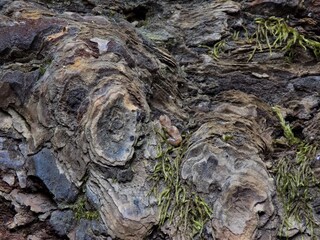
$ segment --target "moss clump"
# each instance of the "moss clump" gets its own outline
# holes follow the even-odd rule
[[[200,45],[199,47],[208,49],[208,53],[213,59],[218,60],[220,56],[221,53],[224,52],[224,47],[225,49],[226,41],[224,40],[222,40],[217,42],[212,46],[214,47],[212,47],[205,45]]]
[[[223,134],[222,136],[222,140],[225,142],[227,142],[233,139],[235,137],[233,135],[229,134]]]
[[[39,66],[38,71],[39,69],[39,78],[44,75],[47,69],[52,62],[52,61],[51,59],[47,59]]]
[[[251,39],[255,39],[256,45],[253,51],[250,55],[249,59],[250,61],[257,49],[263,50],[262,43],[267,44],[271,54],[273,49],[280,49],[286,53],[291,57],[294,55],[294,51],[295,47],[301,47],[305,50],[310,49],[313,53],[317,60],[319,60],[320,54],[320,42],[311,39],[300,33],[294,28],[289,26],[284,19],[272,16],[268,18],[258,18],[254,20],[257,26],[257,30],[255,32],[251,37]]]
[[[75,214],[76,221],[77,220],[83,219],[92,220],[96,220],[99,218],[99,214],[98,211],[87,210],[86,206],[88,205],[86,200],[84,197],[80,197],[77,201],[73,206],[72,208]]]
[[[247,28],[243,26],[243,32],[235,31],[228,36],[215,43],[212,47],[203,45],[199,46],[200,47],[208,49],[208,53],[213,59],[218,60],[221,54],[225,52],[228,48],[229,52],[233,48],[240,48],[244,47],[240,52],[245,50],[248,46],[253,49],[249,55],[248,62],[253,58],[257,51],[264,51],[269,48],[270,54],[274,51],[277,50],[283,51],[290,61],[294,57],[299,47],[306,51],[308,50],[312,51],[316,60],[320,60],[320,42],[317,41],[301,33],[295,28],[288,25],[285,19],[272,16],[268,18],[256,18],[254,21],[256,27],[255,31],[250,33]]]
[[[289,124],[287,124],[283,116],[279,107],[273,107],[273,110],[276,114],[280,122],[280,124],[284,133],[284,135],[290,146],[291,145],[297,145],[302,142],[301,141],[301,140],[295,137]]]
[[[315,146],[309,144],[295,137],[289,124],[286,123],[278,107],[273,108],[278,117],[285,136],[290,147],[295,153],[293,157],[285,157],[279,160],[279,161],[275,166],[273,171],[275,175],[278,195],[283,206],[282,227],[288,230],[292,227],[292,222],[294,221],[300,225],[305,224],[311,234],[312,239],[316,239],[314,232],[314,228],[318,225],[314,217],[312,208],[313,192],[319,190],[320,182],[317,180],[311,167],[312,162],[315,158],[317,150]]]
[[[176,230],[182,232],[187,237],[191,238],[197,234],[201,235],[204,225],[210,218],[212,211],[206,202],[194,192],[191,189],[186,183],[184,183],[180,177],[180,172],[181,160],[183,159],[186,149],[187,141],[185,138],[179,147],[175,148],[167,143],[164,133],[159,133],[161,140],[161,144],[159,144],[158,149],[157,162],[152,173],[149,178],[154,182],[151,192],[157,197],[158,205],[160,209],[159,224],[162,225],[167,221],[175,226]]]

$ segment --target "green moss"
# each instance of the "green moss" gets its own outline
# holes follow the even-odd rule
[[[285,157],[279,160],[273,170],[276,180],[277,192],[283,207],[282,227],[288,230],[292,227],[292,222],[300,223],[304,223],[310,232],[312,239],[317,239],[314,233],[314,229],[317,225],[314,217],[312,208],[313,192],[315,191],[319,191],[319,182],[316,178],[312,169],[311,164],[316,155],[317,150],[316,146],[311,145],[295,137],[289,124],[286,123],[278,107],[273,108],[279,119],[280,123],[290,147],[295,153],[294,155]]]
[[[311,39],[300,33],[294,28],[289,26],[284,19],[272,16],[268,18],[258,18],[254,20],[257,26],[257,30],[250,38],[255,40],[256,45],[253,51],[250,55],[249,59],[250,61],[258,48],[261,52],[263,49],[262,44],[267,44],[269,49],[270,53],[275,49],[280,49],[290,56],[294,55],[296,47],[301,47],[305,50],[310,49],[313,53],[317,60],[319,60],[320,54],[320,42]]]
[[[217,42],[212,46],[214,47],[210,47],[206,45],[201,45],[198,47],[207,48],[208,50],[208,54],[213,58],[216,60],[218,60],[220,56],[221,53],[224,52],[225,44],[226,44],[225,40],[222,40]]]
[[[186,184],[180,177],[180,172],[181,162],[185,154],[187,143],[187,138],[184,139],[180,147],[174,148],[168,144],[164,132],[158,134],[162,140],[158,147],[158,151],[157,162],[152,173],[149,178],[153,181],[154,184],[150,193],[152,193],[158,198],[159,214],[159,224],[162,225],[169,220],[169,224],[174,225],[177,230],[181,232],[187,237],[191,238],[197,234],[201,235],[204,225],[210,218],[212,211],[206,202],[196,193],[192,191],[191,187]]]
[[[52,60],[50,59],[45,60],[41,65],[40,65],[38,69],[39,69],[39,77],[43,76],[45,73],[47,69],[52,62]]]
[[[212,55],[214,59],[218,59],[220,55],[224,50],[225,45],[225,41],[223,40],[220,41],[214,44],[213,48],[209,51],[210,52],[208,53]]]
[[[285,137],[290,145],[300,144],[301,140],[295,137],[289,124],[286,123],[283,116],[282,117],[281,111],[279,107],[273,107],[272,109],[276,114],[280,122],[280,124],[283,130],[284,134]]]
[[[46,71],[46,67],[42,65],[39,67],[39,72],[40,76],[43,76],[44,75]]]
[[[229,134],[223,134],[222,136],[222,140],[225,142],[227,142],[233,139],[234,138],[233,135]]]
[[[78,220],[83,219],[92,220],[96,220],[99,218],[99,214],[98,211],[87,210],[86,205],[88,205],[86,200],[85,197],[80,197],[77,201],[72,207],[73,210],[75,214],[75,218]]]
[[[320,58],[320,42],[317,41],[301,33],[295,28],[288,25],[285,19],[272,16],[268,18],[256,18],[254,21],[256,28],[254,32],[249,33],[249,32],[245,25],[242,32],[236,31],[227,36],[212,47],[206,46],[199,46],[208,49],[208,54],[211,55],[213,59],[218,60],[220,56],[226,49],[225,47],[227,43],[231,46],[239,47],[243,46],[248,47],[249,43],[253,48],[252,52],[249,54],[248,61],[252,60],[257,51],[264,51],[265,49],[269,49],[270,54],[275,50],[284,52],[287,59],[291,61],[298,51],[297,50],[302,48],[305,51],[310,50],[318,61]]]

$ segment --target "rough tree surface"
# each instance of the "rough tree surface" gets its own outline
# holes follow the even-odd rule
[[[273,16],[288,17],[295,28],[316,38],[320,31],[320,4],[316,1],[257,1],[243,0],[233,1],[107,0],[80,0],[74,1],[42,0],[24,1],[0,0],[0,239],[28,239],[32,240],[51,239],[188,239],[188,234],[176,231],[168,222],[159,227],[159,210],[156,197],[150,194],[152,184],[150,178],[158,153],[159,139],[155,131],[161,115],[167,115],[179,132],[190,134],[179,173],[184,183],[205,200],[212,210],[211,218],[204,227],[201,238],[226,240],[279,239],[282,210],[271,168],[287,152],[276,148],[273,141],[282,134],[278,120],[271,107],[279,104],[298,137],[316,144],[320,141],[319,111],[320,101],[320,67],[311,52],[301,49],[290,63],[279,49],[270,54],[268,47],[256,53],[251,60],[246,61],[256,45],[247,43],[239,46],[227,42],[219,56],[212,56],[213,45],[238,32],[243,36],[245,31],[254,31],[254,18]],[[311,239],[309,230],[297,223],[288,231],[291,239]],[[315,194],[312,204],[315,220],[320,221],[320,197]],[[314,171],[319,178],[320,171],[315,163]],[[320,231],[316,227],[315,235],[320,237]]]

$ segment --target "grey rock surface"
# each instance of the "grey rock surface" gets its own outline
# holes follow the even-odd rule
[[[100,223],[96,221],[92,221],[81,219],[79,225],[76,227],[75,232],[75,239],[82,240],[96,239],[94,240],[102,239],[108,239],[108,234],[106,228]]]
[[[72,210],[62,211],[57,211],[51,212],[50,223],[59,236],[63,236],[67,235],[70,231],[72,229],[75,218],[74,219],[74,214]]]
[[[281,104],[285,119],[293,126],[293,133],[313,144],[319,144],[319,65],[311,51],[298,51],[290,63],[286,60],[287,54],[276,48],[272,53],[265,42],[258,50],[250,36],[255,31],[254,21],[256,17],[267,16],[286,17],[293,28],[318,40],[320,7],[316,1],[203,1],[108,0],[42,1],[0,1],[0,211],[0,234],[0,239],[197,239],[254,240],[276,239],[285,232],[279,226],[283,217],[283,208],[278,197],[272,167],[283,156],[291,156],[294,149],[276,141],[283,135],[279,122],[272,110],[272,106]],[[168,116],[176,132],[184,138],[182,147],[184,151],[179,170],[175,173],[190,193],[200,195],[213,212],[203,227],[202,236],[192,236],[173,224],[179,220],[179,215],[161,225],[159,199],[153,193],[152,175],[161,154],[160,147],[166,143],[170,145],[170,128],[165,129],[164,138],[158,137],[163,127],[159,118],[164,115]],[[304,224],[294,223],[289,232],[292,239],[298,239],[310,233]],[[314,192],[312,203],[314,215],[319,220],[319,196]],[[320,166],[316,156],[311,166],[316,175],[320,177]],[[82,210],[81,219],[75,219],[77,208]],[[167,187],[160,181],[158,191]],[[250,62],[247,56],[255,52]],[[175,212],[169,205],[169,212]]]
[[[54,196],[55,201],[60,202],[64,202],[66,203],[75,201],[78,193],[78,191],[74,184],[68,180],[64,174],[61,174],[56,163],[54,155],[47,149],[43,149],[32,157],[35,171],[34,175],[40,178],[49,190]]]

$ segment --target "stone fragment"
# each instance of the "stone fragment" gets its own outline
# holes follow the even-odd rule
[[[20,233],[11,233],[9,230],[2,227],[0,229],[0,238],[2,239],[19,240],[25,240],[25,238],[24,234]]]
[[[274,216],[275,209],[272,201],[272,197],[275,191],[274,181],[270,176],[258,152],[271,147],[272,139],[268,134],[261,134],[267,127],[259,116],[262,111],[265,117],[271,118],[271,109],[253,97],[244,94],[232,95],[237,92],[226,92],[221,97],[226,103],[220,103],[215,107],[215,111],[210,113],[203,113],[199,119],[206,119],[199,129],[192,134],[186,154],[182,164],[181,177],[195,185],[197,192],[202,192],[208,195],[208,199],[216,199],[211,209],[214,209],[212,222],[215,237],[220,239],[239,240],[255,239],[256,232],[260,225],[265,225],[268,220]],[[227,141],[222,140],[224,134],[229,134],[233,137]],[[232,101],[236,96],[237,104]]]
[[[40,14],[33,13],[35,17],[32,17],[32,11],[30,15],[30,4],[20,1],[16,1],[11,4],[11,7],[15,8],[16,7],[22,9],[29,9],[29,13],[26,11],[21,13],[18,17],[20,21],[16,21],[12,19],[5,21],[0,31],[0,52],[4,52],[1,63],[5,60],[10,59],[10,51],[7,53],[3,51],[8,48],[10,49],[16,47],[16,51],[17,53],[25,51],[30,48],[36,38],[36,36],[42,32],[47,29],[51,32],[56,32],[60,30],[62,24],[67,24],[62,21],[56,19],[40,18]],[[4,15],[0,16],[3,20]],[[18,36],[24,36],[22,37],[16,37]]]
[[[0,98],[4,100],[0,102],[0,107],[7,108],[9,104],[22,105],[25,101],[26,97],[30,94],[30,89],[35,81],[38,79],[39,73],[38,71],[33,71],[25,73],[20,71],[5,72],[2,76],[0,74]],[[1,44],[0,47],[1,49]]]
[[[108,43],[111,41],[107,40],[98,38],[93,38],[89,40],[98,44],[99,53],[102,54],[106,53],[108,49]]]
[[[16,174],[18,179],[19,186],[22,188],[25,188],[27,185],[27,175],[25,171],[26,170],[19,170],[17,172],[16,170]]]
[[[32,157],[33,162],[34,166],[34,175],[40,178],[49,190],[54,196],[54,199],[58,202],[73,202],[76,198],[78,191],[74,184],[69,181],[64,174],[60,172],[56,164],[54,156],[49,149],[44,148],[38,153]]]
[[[60,168],[63,162],[65,170],[63,172],[70,182],[72,182],[76,187],[80,187],[85,176],[87,169],[87,164],[91,161],[89,160],[85,160],[89,158],[88,157],[84,155],[82,150],[78,148],[75,144],[70,141],[59,151],[58,152],[57,159],[59,159]],[[72,139],[71,136],[70,139]]]
[[[74,222],[74,214],[72,210],[61,211],[60,210],[52,212],[50,219],[50,223],[53,228],[59,236],[66,236],[73,226]]]
[[[269,78],[269,75],[265,73],[259,74],[261,73],[252,72],[251,74],[256,77],[259,78]]]
[[[0,120],[1,118],[0,126],[0,130],[4,132],[7,132],[12,126],[13,121],[10,115],[2,111],[0,111]]]
[[[2,180],[8,184],[9,186],[13,186],[15,182],[15,178],[14,174],[7,173],[9,174],[5,174],[2,176]]]
[[[116,175],[117,181],[119,181],[121,183],[129,182],[133,179],[134,175],[133,171],[130,169],[124,169],[126,170],[122,170],[118,171],[117,176]]]
[[[269,16],[283,16],[291,12],[297,11],[302,6],[300,1],[298,0],[293,0],[289,1],[283,0],[254,0],[244,4],[244,8],[252,13],[264,15]]]
[[[27,236],[27,240],[38,240],[53,239],[51,240],[55,239],[59,239],[56,237],[50,236],[49,232],[48,234],[48,229],[44,228],[41,228],[41,229],[34,231],[33,231]]]
[[[104,224],[107,226],[109,235],[123,239],[142,239],[157,221],[157,210],[154,205],[156,200],[153,196],[147,197],[149,191],[144,187],[147,176],[142,162],[133,165],[133,171],[136,172],[131,182],[119,183],[112,181],[112,179],[105,179],[102,173],[96,172],[92,174],[87,184],[87,196],[94,205],[99,211]]]
[[[23,135],[26,139],[30,139],[31,137],[30,130],[28,128],[27,123],[20,114],[15,111],[16,110],[10,109],[9,108],[8,113],[11,115],[13,123],[12,124],[15,130]]]
[[[17,170],[21,168],[24,165],[25,161],[24,157],[21,154],[15,141],[11,139],[0,137],[0,169],[4,170],[7,169],[13,169]]]
[[[4,194],[8,194],[12,191],[13,187],[9,186],[6,182],[2,181],[0,181],[0,196],[4,196],[2,195],[7,196]]]
[[[27,238],[27,240],[43,240],[41,238],[35,235],[28,235]]]
[[[70,137],[72,137],[73,133],[73,132],[68,130],[68,129],[57,127],[55,130],[54,135],[52,141],[53,145],[58,149],[65,147],[69,140],[70,142]]]
[[[159,119],[160,123],[167,134],[170,136],[167,141],[172,145],[174,146],[178,146],[181,144],[182,140],[181,134],[180,133],[177,127],[172,125],[170,118],[166,115],[161,115]]]
[[[178,27],[179,27],[184,34],[185,42],[187,46],[193,46],[206,45],[214,43],[221,40],[222,36],[226,31],[228,26],[227,19],[227,14],[239,12],[240,8],[240,4],[233,1],[229,1],[219,2],[214,1],[209,3],[196,3],[195,4],[176,12],[177,15],[172,16],[172,22]]]
[[[10,193],[11,198],[16,202],[22,206],[25,206],[30,208],[30,210],[36,213],[44,213],[52,210],[56,208],[51,199],[48,197],[42,194],[27,194],[20,192],[16,189]]]
[[[77,240],[96,239],[98,240],[109,239],[105,237],[108,236],[106,228],[100,223],[96,221],[92,221],[84,219],[81,219],[78,226],[76,227],[75,232],[75,239]]]
[[[319,142],[320,140],[320,113],[318,113],[313,117],[314,118],[310,120],[306,123],[306,127],[303,130],[304,137],[305,135],[309,141],[314,141]]]
[[[39,214],[38,217],[40,221],[45,221],[51,214],[51,212],[49,211],[42,214]]]
[[[295,79],[294,79],[291,81],[294,87],[297,91],[303,91],[311,93],[320,93],[320,86],[319,84],[320,80],[320,76],[306,76],[308,77],[303,77]]]
[[[308,94],[307,96],[303,97],[301,95],[301,99],[297,100],[288,101],[286,104],[286,108],[290,110],[288,114],[293,117],[297,117],[297,118],[305,120],[309,120],[313,115],[316,109],[320,102],[320,97],[318,96],[318,92],[313,94]],[[308,125],[309,124],[305,125],[308,126]]]
[[[35,220],[36,218],[31,212],[25,209],[20,209],[19,211],[14,217],[13,221],[9,224],[6,226],[10,229],[13,229],[17,227],[23,226],[28,224]]]

